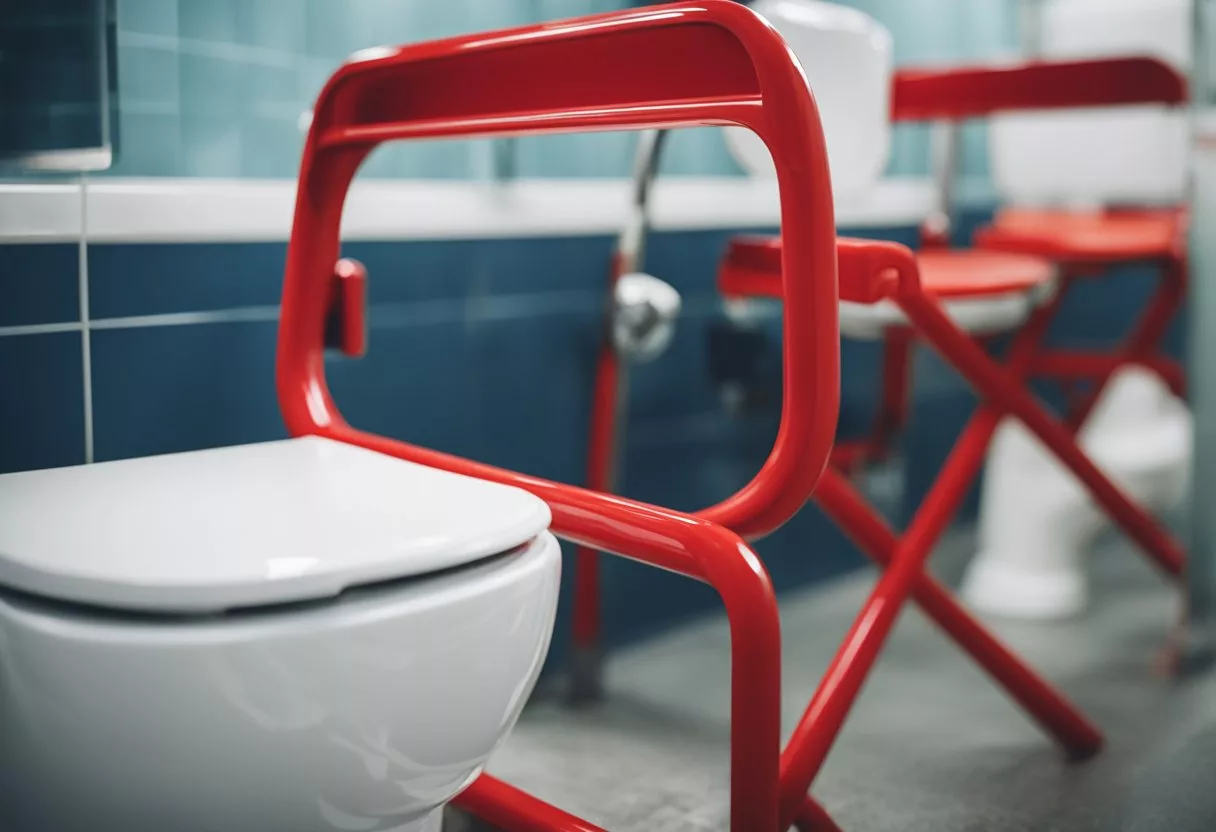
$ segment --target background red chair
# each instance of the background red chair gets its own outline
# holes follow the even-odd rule
[[[1052,417],[1027,389],[1027,379],[1042,349],[1043,334],[1058,310],[1063,287],[1053,287],[1051,262],[1019,253],[960,251],[937,247],[918,256],[900,246],[840,242],[841,300],[874,308],[889,302],[903,315],[890,326],[906,325],[911,336],[927,341],[978,393],[983,403],[960,436],[940,474],[904,533],[895,536],[836,469],[824,473],[815,500],[862,548],[887,566],[790,743],[803,743],[788,769],[807,779],[814,777],[894,622],[897,611],[908,597],[918,598],[931,616],[938,599],[926,605],[924,563],[959,507],[978,472],[995,429],[1007,414],[1019,418],[1084,484],[1097,503],[1167,574],[1180,575],[1184,553],[1169,534],[1104,475],[1077,445],[1073,427]],[[1006,110],[1115,105],[1148,101],[1178,104],[1185,100],[1185,81],[1168,66],[1154,58],[1046,63],[944,72],[905,72],[896,76],[892,113],[901,120],[975,117]],[[1034,299],[1025,325],[1019,328],[1003,367],[985,353],[981,328],[972,326],[950,306],[962,299],[980,301],[1008,296]],[[772,267],[782,244],[780,240],[735,240],[725,258],[718,285],[727,296],[779,296]],[[1077,723],[1061,732],[1066,746],[1080,755],[1097,749],[1096,735],[1086,740]],[[949,622],[942,625],[972,655],[983,662],[983,654]],[[772,20],[780,32],[806,24],[793,13]]]

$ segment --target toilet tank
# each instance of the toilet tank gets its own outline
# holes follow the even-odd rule
[[[1005,200],[1031,205],[1056,204],[1100,205],[1115,203],[1149,204],[1175,202],[1183,199],[1187,170],[1187,123],[1184,111],[1155,105],[993,117],[990,131],[991,173],[999,195]],[[1160,58],[1185,73],[1191,65],[1191,0],[1042,0],[1039,39],[1041,58],[1052,59],[1147,56]]]
[[[889,113],[893,51],[891,33],[871,17],[858,10],[818,0],[758,0],[750,7],[766,19],[786,40],[804,70],[818,106],[826,138],[833,190],[837,199],[863,194],[883,175],[891,147]],[[726,141],[733,155],[745,170],[754,175],[775,175],[769,150],[753,132],[742,128],[726,128]]]

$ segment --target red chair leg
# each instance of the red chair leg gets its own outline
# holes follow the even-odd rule
[[[949,363],[953,365],[980,394],[998,408],[1018,418],[1065,464],[1074,472],[1114,522],[1138,544],[1164,570],[1175,577],[1181,574],[1185,560],[1183,549],[1144,509],[1133,502],[1105,476],[1080,448],[1068,428],[1050,416],[1030,395],[1015,376],[998,365],[946,316],[934,301],[917,292],[908,292],[896,299],[901,307],[920,332]]]
[[[841,829],[817,801],[808,796],[804,801],[801,809],[794,823],[794,827],[800,832],[842,832]]]
[[[573,577],[571,693],[572,699],[583,702],[599,699],[602,691],[600,644],[601,609],[600,568],[600,553],[592,548],[580,545],[576,551]],[[593,491],[611,493],[615,490],[616,440],[619,404],[624,370],[610,341],[606,337],[597,361],[593,391],[587,467],[587,487]]]
[[[782,755],[782,823],[794,820],[808,791],[896,620],[903,603],[912,594],[928,613],[1076,757],[1089,756],[1101,747],[1101,733],[1067,701],[991,635],[923,572],[924,562],[958,509],[977,473],[1003,412],[985,405],[972,417],[904,536],[898,538],[835,470],[826,471],[815,493],[815,500],[862,544],[862,548],[886,568],[838,652]],[[1024,375],[1059,303],[1058,297],[1034,313],[1011,347],[1008,373],[1017,379]]]
[[[1143,367],[1158,375],[1176,396],[1186,397],[1185,374],[1180,362],[1159,353],[1155,353],[1131,358],[1119,354],[1057,349],[1053,349],[1036,355],[1030,370],[1030,376],[1052,379],[1066,385],[1110,377],[1119,367],[1133,364]],[[1081,399],[1074,395],[1070,400],[1069,414],[1075,412],[1081,406]]]
[[[1069,413],[1066,424],[1074,433],[1082,426],[1117,368],[1131,363],[1143,363],[1155,355],[1170,325],[1184,300],[1186,279],[1186,267],[1183,261],[1171,258],[1161,264],[1160,282],[1152,299],[1127,340],[1115,352],[1116,363],[1109,366],[1096,379],[1092,388]]]
[[[794,731],[782,757],[782,821],[791,823],[833,744],[857,696],[916,581],[921,578],[924,563],[962,501],[999,419],[999,412],[983,407],[966,427],[905,534],[899,540],[889,565],[884,570],[828,669],[820,685]]]
[[[966,652],[1049,734],[1056,739],[1073,759],[1084,759],[1100,750],[1103,740],[1101,732],[1057,690],[1042,678],[966,610],[947,589],[927,574],[922,574],[914,585],[912,597],[925,614]],[[846,479],[829,470],[822,478],[815,495],[816,502],[864,552],[882,567],[889,563],[899,543],[897,535]]]
[[[884,334],[882,365],[882,390],[880,408],[873,430],[873,445],[876,456],[885,456],[890,448],[891,440],[906,422],[908,395],[911,373],[911,361],[915,344],[914,334],[909,327],[888,328]]]
[[[503,830],[527,830],[531,832],[607,832],[601,828],[563,811],[515,787],[484,773],[453,801],[454,804],[481,820]]]

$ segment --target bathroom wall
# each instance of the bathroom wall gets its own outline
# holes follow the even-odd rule
[[[310,0],[118,0],[121,156],[111,173],[117,176],[287,177],[294,175],[303,138],[298,123],[329,74],[349,53],[378,44],[408,42],[645,4],[626,0]],[[1015,0],[851,0],[851,4],[875,16],[895,33],[896,57],[899,64],[955,63],[1007,55],[1016,51]],[[504,143],[498,148],[511,171],[520,176],[627,176],[633,140],[629,134],[609,133],[567,137],[534,137]],[[491,178],[495,168],[495,142],[405,143],[379,151],[363,173],[372,177]],[[715,129],[682,132],[673,142],[665,169],[668,173],[740,175]],[[893,174],[927,173],[927,130],[920,126],[902,126],[896,138],[890,167]],[[963,158],[964,175],[982,178],[987,169],[983,125],[967,128]]]
[[[0,190],[0,472],[264,440],[283,436],[272,385],[274,339],[288,215],[260,225],[263,198],[288,209],[300,146],[299,117],[339,59],[357,48],[613,8],[611,0],[118,0],[121,160],[107,176],[89,180],[87,201],[74,181],[18,180]],[[632,149],[629,136],[605,134],[524,140],[403,145],[379,152],[359,176],[399,193],[429,193],[439,179],[479,206],[499,198],[486,181],[505,171],[519,177],[526,193],[551,194],[537,178],[573,178],[570,201],[510,230],[479,228],[477,218],[450,217],[454,226],[428,240],[408,228],[434,220],[426,209],[389,216],[349,241],[344,252],[365,262],[371,275],[370,352],[362,361],[334,358],[329,373],[336,398],[351,422],[362,427],[556,479],[581,482],[592,369],[613,220],[572,228],[565,216],[617,201],[583,180],[624,175]],[[705,344],[723,319],[711,285],[717,259],[733,230],[775,230],[773,205],[744,218],[732,190],[714,199],[685,199],[680,221],[668,223],[652,242],[646,267],[682,289],[687,307],[670,352],[633,373],[622,492],[686,510],[703,506],[733,491],[757,470],[775,435],[775,401],[744,418],[726,414],[711,381]],[[998,0],[857,0],[894,29],[900,61],[935,62],[996,56],[1012,43],[1007,4]],[[907,493],[888,509],[905,517],[931,479],[970,409],[971,397],[954,376],[927,353],[918,359],[914,411],[906,442]],[[617,644],[716,604],[708,589],[679,578],[612,558],[605,573],[607,632]],[[758,548],[783,591],[852,568],[862,561],[843,537],[812,508]],[[1077,297],[1061,325],[1073,341],[1109,338],[1133,314],[1148,281],[1131,273]],[[716,130],[682,131],[670,145],[664,173],[713,188],[739,181]],[[874,345],[845,343],[841,434],[857,434],[867,428],[876,385]],[[843,213],[845,230],[912,243],[917,211],[859,210]],[[897,143],[891,172],[916,176],[926,171],[924,131],[905,130]],[[971,132],[965,169],[981,182],[985,167],[982,132]],[[763,387],[778,378],[776,323],[767,327]],[[961,236],[991,209],[982,199],[965,213]]]
[[[0,385],[0,471],[83,463],[88,435],[97,461],[284,437],[273,388],[273,357],[285,242],[92,242],[84,249],[72,241],[0,244]],[[337,401],[348,420],[361,427],[558,480],[582,481],[593,363],[600,330],[603,285],[613,238],[599,233],[532,238],[430,241],[356,240],[343,251],[368,265],[370,280],[370,349],[364,359],[333,358],[327,372]],[[652,241],[647,265],[683,291],[686,309],[669,352],[633,372],[622,492],[637,498],[688,510],[710,504],[741,486],[760,466],[776,434],[776,400],[749,417],[730,417],[720,405],[705,356],[710,330],[724,321],[711,283],[715,265],[731,230],[661,231]],[[669,621],[714,607],[715,599],[704,586],[612,558],[605,571],[607,628],[614,643],[642,635]],[[790,588],[852,568],[861,561],[845,541],[816,511],[810,509],[759,547],[780,588]],[[872,395],[874,349],[860,344],[845,355],[845,431],[858,432],[866,426]],[[779,332],[775,323],[767,328],[767,391],[777,392]],[[911,227],[867,230],[911,242]],[[87,337],[82,336],[82,309],[88,309]]]

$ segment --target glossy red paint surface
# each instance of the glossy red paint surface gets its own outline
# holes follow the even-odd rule
[[[731,630],[731,829],[740,832],[777,828],[780,737],[780,632],[772,586],[763,565],[740,536],[764,534],[780,525],[807,501],[830,455],[839,404],[839,363],[835,237],[825,146],[817,112],[801,72],[777,34],[749,10],[726,0],[702,0],[382,50],[354,58],[337,71],[321,92],[304,151],[283,294],[276,376],[281,411],[292,435],[320,434],[414,462],[525,488],[549,502],[555,533],[586,547],[621,555],[701,580],[715,587],[725,606]],[[739,123],[765,139],[777,163],[783,226],[798,238],[783,253],[786,343],[782,424],[772,454],[754,480],[732,498],[692,516],[467,460],[355,429],[344,422],[325,385],[324,330],[332,306],[342,204],[357,168],[378,143],[404,139]],[[496,780],[484,777],[463,796],[464,806],[508,830],[588,830],[596,828]]]
[[[1055,266],[1044,258],[1015,253],[992,251],[934,248],[917,254],[919,284],[925,293],[936,298],[978,298],[1026,291],[1051,281],[1057,272]],[[718,288],[726,296],[781,298],[782,289],[781,272],[782,237],[741,237],[732,240],[719,272]],[[889,253],[886,243],[839,238],[837,242],[839,279],[842,300],[860,303],[871,303],[894,295],[898,287],[889,265],[879,261]]]
[[[357,167],[377,143],[393,139],[737,123],[755,130],[768,144],[777,166],[783,227],[797,231],[784,249],[785,357],[782,423],[773,451],[758,475],[736,494],[700,514],[751,538],[780,527],[807,500],[831,450],[839,401],[839,355],[832,201],[822,129],[802,74],[777,34],[748,9],[723,0],[705,0],[409,46],[339,68],[321,93],[305,149],[284,301],[278,378],[280,386],[306,383],[308,392],[281,390],[286,402],[315,401],[333,411],[325,385],[300,380],[324,378],[310,349],[318,319],[318,296],[308,291],[337,255],[337,229],[342,200]],[[315,422],[308,408],[287,405],[289,425]]]
[[[608,832],[602,828],[550,805],[517,788],[489,775],[483,774],[461,794],[459,804],[464,810],[499,829],[508,830],[527,830],[531,832]]]
[[[335,265],[331,306],[336,315],[339,342],[338,347],[344,356],[355,358],[365,355],[367,348],[367,324],[366,317],[367,295],[367,273],[365,267],[357,261],[343,258]]]
[[[938,68],[908,68],[897,71],[893,82],[891,111],[892,121],[927,121],[978,118],[1003,112],[1151,103],[1184,104],[1188,96],[1187,79],[1162,60],[1145,57],[1130,57],[1064,61],[1036,61],[987,66]]]
[[[1097,266],[1120,262],[1147,261],[1178,257],[1185,249],[1186,222],[1184,213],[1175,209],[1133,212],[1079,212],[1011,208],[998,211],[992,223],[976,231],[975,244],[985,249],[1028,253],[1049,258],[1055,261]]]
[[[1178,251],[1177,213],[1155,216],[1141,212],[1118,217],[1117,226],[1089,227],[1058,217],[1014,217],[1008,228],[1056,226],[1090,242],[1114,239],[1111,229],[1127,232],[1122,243],[1162,258],[1166,267],[1158,293],[1113,361],[1096,362],[1078,355],[1044,351],[1042,338],[1075,274],[1065,271],[1062,289],[1050,302],[1038,308],[1016,336],[1006,365],[1000,365],[945,315],[939,301],[952,297],[980,297],[1030,289],[1052,278],[1051,250],[953,251],[936,245],[918,255],[899,245],[840,240],[838,250],[841,299],[865,304],[891,299],[902,308],[917,339],[923,339],[962,374],[983,400],[906,531],[897,535],[837,471],[828,470],[816,491],[816,501],[884,570],[793,733],[782,756],[781,824],[815,825],[803,802],[905,603],[910,597],[1074,757],[1086,757],[1101,748],[1102,735],[1077,709],[1005,647],[924,572],[924,563],[974,482],[999,421],[1010,414],[1021,420],[1074,472],[1115,523],[1170,575],[1181,573],[1184,553],[1168,533],[1103,475],[1078,446],[1075,435],[1114,368],[1131,360],[1153,366],[1164,331],[1182,299],[1186,273],[1172,253]],[[896,80],[892,114],[896,120],[959,119],[1012,110],[1157,102],[1176,104],[1186,100],[1186,83],[1163,63],[1131,59],[959,70],[900,72]],[[781,240],[752,238],[735,241],[724,260],[718,286],[727,295],[782,297],[778,271]],[[1050,416],[1026,388],[1030,372],[1044,366],[1070,373],[1086,362],[1095,391],[1080,400],[1066,423]],[[890,391],[899,389],[899,382],[885,377],[883,402],[874,437],[837,457],[854,464],[858,455],[885,447],[879,432]],[[887,361],[906,361],[898,345],[887,344]]]

